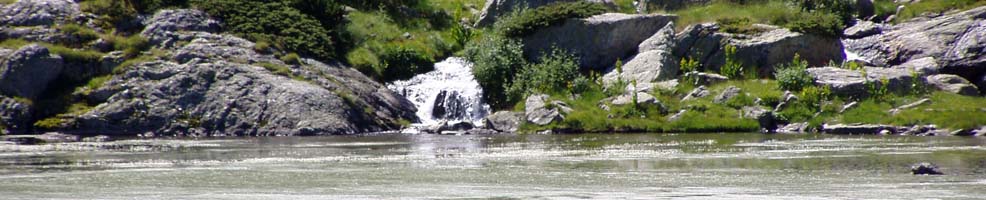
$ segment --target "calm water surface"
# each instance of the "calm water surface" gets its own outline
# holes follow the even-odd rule
[[[722,134],[655,134],[587,135],[484,135],[462,136],[423,135],[386,135],[212,139],[200,140],[128,140],[105,143],[81,143],[32,146],[0,145],[0,199],[409,199],[796,199],[986,199],[986,138],[942,137]],[[909,174],[909,165],[925,161],[937,163],[946,172],[946,176],[915,176]]]

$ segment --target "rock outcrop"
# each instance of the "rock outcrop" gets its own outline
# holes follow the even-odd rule
[[[0,25],[19,26],[29,26],[46,25],[51,24],[57,21],[69,21],[76,17],[81,16],[81,12],[78,4],[71,0],[18,0],[12,4],[4,6],[0,6]]]
[[[634,15],[614,13],[607,13],[583,19],[569,19],[562,24],[541,29],[523,38],[525,56],[533,60],[539,58],[544,53],[548,53],[554,48],[559,48],[580,57],[580,67],[584,69],[605,70],[613,66],[617,60],[626,58],[637,53],[639,45],[659,31],[674,20],[677,16],[656,14],[644,15]]]
[[[9,56],[0,63],[0,90],[4,95],[22,97],[33,99],[40,95],[48,86],[51,81],[58,77],[62,70],[63,66],[63,59],[57,55],[50,54],[48,49],[40,45],[32,44],[21,48]]]
[[[557,101],[549,101],[549,95],[537,94],[528,97],[525,102],[525,115],[528,122],[538,125],[547,125],[557,121],[563,120],[566,114],[572,111],[565,102]]]
[[[554,3],[563,2],[571,2],[584,1],[596,3],[601,3],[611,7],[615,7],[611,0],[487,0],[483,9],[475,25],[477,27],[483,27],[491,25],[495,23],[497,19],[514,11],[514,9],[520,8],[525,9],[532,9]]]
[[[631,83],[635,82],[639,84],[646,83],[650,83],[672,79],[677,75],[679,67],[679,62],[672,56],[671,52],[674,45],[674,27],[673,23],[667,23],[662,29],[646,40],[638,45],[637,52],[640,52],[623,65],[617,70],[615,66],[608,69],[603,78],[605,84],[612,84],[621,80],[627,83]]]
[[[940,74],[936,75],[932,75],[925,78],[928,84],[940,90],[945,91],[951,93],[969,96],[977,96],[979,92],[978,88],[967,80],[963,78],[956,75],[946,74]]]
[[[859,97],[863,97],[868,95],[869,88],[867,87],[867,83],[874,84],[879,87],[886,87],[888,91],[895,92],[900,92],[909,90],[912,85],[911,81],[915,80],[909,70],[893,68],[865,67],[865,78],[864,72],[840,68],[830,67],[822,67],[818,68],[808,68],[807,71],[814,78],[816,86],[829,86],[833,94]],[[884,78],[889,82],[886,86],[881,83]]]
[[[974,79],[986,74],[986,7],[981,7],[962,12],[931,18],[918,18],[892,26],[884,27],[882,33],[858,39],[845,40],[847,50],[858,53],[863,57],[870,58],[870,62],[877,66],[896,66],[915,59],[930,57],[936,58],[938,63],[941,67],[941,73],[960,75],[968,79]]]
[[[676,47],[674,51],[675,58],[684,58],[695,59],[707,70],[718,71],[719,67],[725,64],[725,53],[723,43],[737,47],[735,58],[746,67],[757,67],[759,75],[773,74],[775,65],[791,62],[795,54],[806,60],[811,66],[822,66],[830,62],[841,62],[845,57],[840,39],[795,32],[782,28],[766,25],[753,25],[764,31],[751,35],[725,33],[719,32],[719,26],[715,24],[697,24],[686,28],[676,36]]]

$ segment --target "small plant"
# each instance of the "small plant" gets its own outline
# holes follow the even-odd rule
[[[688,58],[682,58],[680,62],[680,70],[683,74],[684,73],[696,71],[699,69],[699,62],[694,59],[690,57]]]
[[[271,63],[259,63],[258,65],[277,75],[288,77],[292,77],[293,75],[292,71],[287,66],[279,65]]]
[[[741,72],[743,71],[743,67],[741,63],[736,60],[736,55],[737,48],[732,45],[727,45],[724,47],[725,53],[725,58],[726,62],[720,69],[720,74],[721,74],[731,79],[741,78]]]
[[[301,64],[301,60],[300,56],[296,53],[290,53],[280,57],[280,60],[287,64],[294,65],[299,65]]]
[[[717,22],[720,26],[722,32],[740,34],[744,34],[751,35],[760,33],[765,30],[755,27],[750,19],[745,17],[727,17],[718,19]]]
[[[254,51],[261,53],[265,53],[269,52],[271,45],[269,42],[263,41],[260,41],[256,42],[253,48]]]
[[[822,102],[826,101],[831,99],[831,88],[827,86],[821,87],[812,86],[804,88],[801,92],[801,97],[800,101],[816,111],[820,110]]]
[[[623,65],[623,63],[621,59],[617,59],[616,64],[615,62],[615,67],[617,71],[617,73],[622,75],[623,71],[622,69]]]
[[[912,69],[910,70],[911,80],[911,94],[915,95],[919,95],[926,94],[929,92],[927,87],[925,85],[923,80],[916,70]]]
[[[872,98],[879,102],[885,102],[891,99],[890,98],[888,89],[889,83],[889,79],[881,78],[878,83],[874,81],[867,81],[866,85]]]
[[[61,32],[73,38],[77,38],[83,43],[91,41],[99,38],[99,33],[92,29],[78,24],[67,23],[67,24],[60,25],[57,29]]]
[[[589,79],[582,76],[579,76],[573,80],[570,84],[571,85],[569,90],[573,95],[576,94],[581,94],[590,90],[592,86],[592,80]]]
[[[814,81],[811,75],[807,71],[807,61],[801,60],[799,55],[796,54],[791,63],[785,65],[779,66],[777,71],[774,75],[778,82],[780,89],[794,91],[800,91],[804,88],[814,83]]]
[[[846,67],[844,68],[855,71],[859,70],[863,68],[863,66],[857,62],[847,62],[844,66]]]

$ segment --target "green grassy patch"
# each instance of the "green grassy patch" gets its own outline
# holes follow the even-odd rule
[[[960,129],[971,128],[977,128],[986,124],[986,102],[986,98],[965,96],[941,92],[935,92],[929,96],[931,103],[909,109],[903,110],[896,114],[892,114],[888,111],[899,106],[914,102],[922,98],[911,96],[895,96],[889,101],[864,100],[858,107],[846,112],[841,118],[840,122],[899,125],[903,126],[935,124],[942,128]]]
[[[604,13],[608,10],[602,4],[579,1],[580,2],[564,2],[554,3],[529,10],[522,10],[517,13],[501,19],[496,23],[495,27],[503,35],[509,37],[522,37],[532,33],[538,29],[562,23],[567,19],[574,18],[583,18]]]
[[[48,48],[51,53],[60,55],[66,62],[73,63],[94,63],[99,61],[105,54],[101,52],[93,50],[77,49],[70,48],[70,47],[54,44],[41,43]]]
[[[0,5],[3,5],[12,4],[18,1],[16,0],[0,0]]]
[[[916,3],[906,4],[904,8],[894,21],[901,22],[912,18],[921,16],[927,13],[942,13],[953,10],[966,10],[982,6],[986,6],[986,1],[978,0],[923,0]]]
[[[100,34],[94,30],[88,27],[81,25],[68,23],[70,24],[63,24],[58,26],[57,29],[64,34],[68,35],[71,37],[80,39],[82,43],[76,44],[72,44],[76,47],[81,47],[83,43],[91,41],[99,38]]]
[[[21,39],[6,39],[2,41],[0,41],[0,47],[4,48],[17,50],[18,49],[24,46],[31,44],[31,42]]]

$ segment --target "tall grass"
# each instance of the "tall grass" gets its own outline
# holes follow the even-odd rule
[[[908,19],[921,16],[925,13],[941,13],[952,10],[965,10],[982,6],[986,6],[986,1],[980,0],[923,0],[916,3],[906,4],[904,9],[898,15],[895,22],[901,22]]]
[[[675,14],[679,16],[676,22],[677,29],[681,30],[689,25],[696,24],[714,22],[724,19],[738,19],[747,18],[753,23],[772,24],[781,25],[798,20],[801,10],[782,1],[773,0],[763,3],[740,4],[723,1],[717,1],[711,4],[694,6],[679,10],[671,11],[670,14]]]

